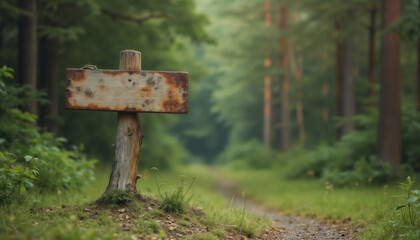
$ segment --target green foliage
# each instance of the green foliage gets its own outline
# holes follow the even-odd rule
[[[394,31],[398,33],[402,38],[404,40],[417,45],[420,40],[420,9],[419,2],[414,0],[404,1],[403,9],[405,14],[399,19],[396,23],[389,27],[388,31]]]
[[[369,115],[359,115],[353,118],[357,128],[358,129],[346,135],[339,141],[330,146],[322,144],[310,151],[306,151],[299,149],[291,152],[281,157],[281,160],[287,164],[287,176],[293,179],[305,177],[310,177],[321,178],[323,182],[328,181],[337,187],[346,186],[352,186],[362,184],[383,184],[388,182],[396,177],[389,164],[379,160],[376,155],[376,149],[377,113],[373,112]],[[420,167],[418,159],[420,159],[420,151],[417,144],[420,140],[420,114],[410,107],[404,107],[402,115],[402,145],[403,165],[401,168],[402,173],[409,172],[418,171]]]
[[[398,206],[396,210],[401,212],[401,215],[403,222],[409,222],[413,227],[416,226],[416,220],[419,215],[420,217],[420,190],[414,190],[413,187],[415,181],[412,180],[410,176],[407,177],[407,182],[405,183],[402,182],[399,184],[402,191],[401,197],[403,201],[402,205]]]
[[[404,109],[402,117],[402,144],[403,164],[402,169],[406,171],[411,172],[416,171],[416,172],[420,171],[420,149],[418,146],[420,139],[420,113],[411,108],[406,108],[408,109]]]
[[[33,156],[33,158],[45,163],[36,166],[39,173],[36,178],[32,180],[38,190],[47,191],[75,188],[79,189],[88,183],[93,180],[93,169],[95,161],[88,159],[82,151],[83,147],[74,147],[70,150],[64,149],[63,144],[67,140],[63,138],[54,138],[51,133],[45,132],[43,133],[34,125],[37,119],[36,115],[21,111],[19,107],[23,106],[28,100],[41,97],[39,93],[31,93],[26,86],[20,87],[7,83],[6,80],[11,81],[13,70],[5,67],[0,69],[0,112],[5,113],[0,115],[0,151],[11,153],[17,159],[24,159],[28,155]]]
[[[323,182],[329,181],[335,186],[339,187],[346,186],[356,186],[360,184],[364,185],[375,184],[383,184],[394,178],[393,172],[389,164],[378,160],[375,155],[375,141],[364,131],[355,131],[345,136],[338,142],[332,146],[322,145],[311,151],[295,154],[285,155],[285,160],[287,163],[287,170],[286,175],[291,179],[310,177],[321,178]],[[289,161],[286,159],[294,159]]]
[[[117,205],[123,205],[128,203],[132,201],[133,199],[133,193],[129,191],[126,191],[122,189],[115,189],[105,194],[103,199],[106,204]]]
[[[385,216],[376,223],[368,226],[359,239],[365,240],[372,239],[380,239],[389,240],[393,239],[416,240],[420,238],[420,222],[417,220],[420,215],[420,192],[418,189],[414,189],[414,184],[415,182],[409,175],[405,182],[399,183],[400,190],[398,194],[394,196],[399,202],[396,208],[394,207],[394,212],[390,209]]]
[[[275,158],[274,152],[267,150],[267,148],[262,145],[260,141],[254,139],[240,144],[236,144],[227,148],[227,150],[220,155],[218,159],[219,163],[223,163],[234,162],[240,166],[249,167],[259,169],[271,167],[273,163]]]
[[[39,168],[40,162],[37,158],[27,155],[22,159],[17,160],[12,154],[4,154],[0,152],[0,205],[8,205],[14,202],[21,203],[31,194],[34,187],[34,182],[36,181],[39,174]]]

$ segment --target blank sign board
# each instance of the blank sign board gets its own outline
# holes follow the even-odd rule
[[[66,96],[66,109],[89,110],[137,112],[176,113],[188,113],[188,73],[184,72],[141,71],[100,70],[82,69],[67,69]]]

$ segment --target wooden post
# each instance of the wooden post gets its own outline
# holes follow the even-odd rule
[[[117,111],[117,131],[113,166],[110,178],[105,194],[115,189],[121,189],[136,193],[136,182],[140,177],[137,173],[138,161],[142,135],[139,112],[160,113],[171,113],[186,114],[188,110],[188,72],[150,71],[141,71],[141,53],[133,50],[125,50],[120,53],[120,70],[106,70],[85,68],[81,69],[68,68],[66,76],[66,109],[75,110]]]
[[[137,170],[140,147],[142,140],[142,133],[140,119],[140,114],[135,112],[117,112],[117,129],[115,149],[114,160],[111,176],[105,193],[117,188],[129,191],[136,192],[136,182],[138,178]],[[125,50],[120,53],[120,63],[119,70],[141,70],[141,53],[133,50]]]

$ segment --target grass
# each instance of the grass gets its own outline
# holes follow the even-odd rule
[[[15,205],[8,208],[0,208],[0,239],[133,239],[153,236],[160,240],[169,236],[181,236],[193,239],[217,239],[228,234],[241,233],[248,236],[257,236],[262,228],[270,225],[269,220],[260,218],[234,209],[227,209],[228,203],[222,195],[214,194],[211,190],[215,182],[210,175],[207,169],[201,166],[191,166],[177,169],[171,172],[158,172],[157,175],[162,193],[170,193],[177,190],[176,181],[181,173],[188,176],[184,181],[190,181],[192,176],[198,176],[186,198],[192,198],[188,203],[190,209],[184,213],[174,214],[168,214],[156,206],[144,206],[140,203],[128,204],[123,207],[113,204],[100,210],[96,209],[92,203],[100,197],[104,191],[108,182],[110,169],[104,170],[99,168],[96,172],[96,181],[83,191],[73,192],[59,191],[52,193],[34,196],[35,201],[31,201],[19,206]],[[143,195],[147,195],[152,198],[160,198],[150,171],[141,172],[143,177],[138,183],[138,191]],[[120,201],[121,199],[114,197],[110,201]],[[197,232],[191,232],[190,229],[201,229]],[[173,231],[168,232],[168,228],[173,226]]]
[[[281,170],[266,170],[232,169],[232,167],[223,167],[220,171],[238,184],[240,191],[245,191],[256,201],[269,207],[280,211],[286,214],[294,214],[315,216],[324,219],[351,219],[351,224],[365,227],[357,238],[362,240],[375,239],[420,239],[420,224],[414,227],[410,226],[408,220],[402,218],[400,213],[395,210],[396,206],[400,205],[401,200],[397,196],[401,194],[399,189],[397,183],[381,186],[356,186],[349,188],[343,188],[335,189],[330,183],[322,183],[316,179],[294,180],[287,180]]]

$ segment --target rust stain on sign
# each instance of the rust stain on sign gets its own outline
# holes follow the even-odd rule
[[[67,69],[66,105],[66,109],[90,110],[113,111],[144,112],[175,113],[188,113],[188,73],[184,72],[137,71],[101,70],[79,69]]]
[[[74,69],[74,71],[67,71],[67,80],[70,79],[75,82],[81,82],[85,80],[86,79],[85,70],[79,69]]]

